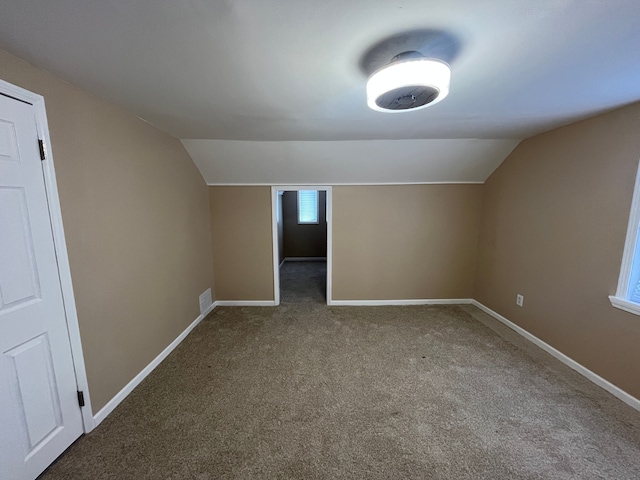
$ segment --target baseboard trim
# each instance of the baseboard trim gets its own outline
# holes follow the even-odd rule
[[[542,349],[592,382],[604,389],[636,410],[640,411],[640,400],[613,384],[561,352],[529,332],[510,321],[505,317],[492,310],[476,300],[472,300],[471,304],[475,306],[516,332]]]
[[[444,304],[442,305],[459,304],[472,304],[473,300],[471,299],[398,299],[396,300],[332,300],[327,304],[331,306],[382,306],[405,305],[437,305]]]
[[[286,262],[307,261],[326,261],[327,257],[325,256],[323,257],[285,257],[282,263]]]
[[[217,302],[215,302],[206,310],[200,315],[170,344],[151,362],[122,389],[99,411],[94,416],[95,426],[99,425],[153,370],[176,348],[197,325],[216,307]]]
[[[401,299],[397,300],[333,300],[329,302],[329,306],[374,306],[397,305],[441,305],[470,304],[475,306],[539,347],[589,380],[607,391],[636,410],[640,411],[640,400],[608,381],[511,321],[474,299]],[[218,306],[275,306],[275,302],[271,300],[259,301],[237,301],[219,300],[214,302],[204,313],[200,315],[168,346],[121,390],[99,411],[93,417],[96,427],[158,366],[186,337],[206,316]]]
[[[255,300],[247,301],[225,300],[221,300],[214,302],[214,306],[275,306],[275,300],[261,300],[257,301]]]

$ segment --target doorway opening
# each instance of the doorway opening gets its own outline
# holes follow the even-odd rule
[[[275,306],[281,303],[331,303],[332,213],[332,192],[330,186],[273,186],[272,193],[273,270],[274,274],[274,294]]]

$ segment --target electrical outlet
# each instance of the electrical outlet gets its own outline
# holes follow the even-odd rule
[[[524,299],[523,295],[517,294],[516,300],[516,304],[521,307],[523,306],[523,303]]]

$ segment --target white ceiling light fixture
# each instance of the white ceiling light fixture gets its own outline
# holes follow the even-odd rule
[[[394,113],[421,109],[438,103],[448,95],[451,73],[449,65],[443,61],[433,58],[426,58],[421,53],[414,51],[408,51],[395,56],[390,63],[374,72],[369,78],[366,89],[368,106],[374,110],[383,112]]]

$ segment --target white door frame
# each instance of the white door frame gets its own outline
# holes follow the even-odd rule
[[[307,190],[326,191],[326,197],[327,235],[327,272],[326,299],[329,306],[332,302],[332,186],[304,185],[277,185],[271,187],[272,215],[272,236],[273,258],[274,288],[274,303],[276,306],[280,304],[280,285],[278,243],[277,214],[278,200],[278,191],[292,191]]]
[[[0,79],[0,92],[17,100],[32,104],[35,108],[37,129],[39,138],[44,141],[47,160],[42,163],[49,213],[52,229],[67,326],[74,366],[77,388],[84,393],[85,406],[81,408],[84,430],[86,434],[95,428],[95,421],[93,417],[80,334],[72,281],[62,219],[50,138],[45,106],[44,97],[4,81]]]

